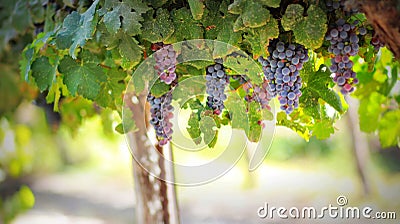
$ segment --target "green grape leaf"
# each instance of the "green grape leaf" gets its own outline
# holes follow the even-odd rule
[[[233,30],[236,32],[245,30],[246,27],[244,26],[242,17],[240,15],[236,20],[233,26]]]
[[[175,45],[175,48],[178,48],[178,56],[177,60],[180,61],[184,62],[187,64],[189,64],[198,68],[202,65],[206,65],[206,63],[209,63],[213,61],[212,50],[208,45],[205,40],[195,40],[197,41],[184,42],[181,44]],[[204,70],[204,67],[200,68]]]
[[[309,49],[315,49],[319,48],[322,44],[324,40],[325,35],[327,31],[327,20],[326,15],[322,9],[317,6],[311,5],[307,11],[308,15],[293,31],[297,42],[303,45]]]
[[[188,0],[191,12],[194,19],[197,20],[201,19],[203,15],[205,6],[204,5],[203,0]]]
[[[156,18],[147,20],[143,23],[142,35],[143,39],[147,40],[153,43],[160,42],[162,42],[173,34],[174,30],[174,26],[170,18],[168,11],[165,9],[158,9]]]
[[[147,5],[140,0],[121,1],[117,0],[106,0],[104,7],[109,11],[105,13],[104,18],[103,16],[103,21],[106,26],[107,30],[112,34],[117,33],[120,28],[127,34],[131,36],[135,35],[140,34],[141,22],[143,22],[143,17],[140,15],[146,12],[151,9]]]
[[[235,0],[233,3],[228,6],[228,11],[233,14],[241,14],[243,11],[244,6],[245,8],[246,2],[245,0]]]
[[[235,19],[236,21],[238,16],[227,13],[226,8],[227,8],[226,1],[224,1],[218,6],[216,2],[212,5],[207,5],[208,9],[205,10],[205,14],[202,19],[201,22],[206,29],[205,34],[205,38],[213,40],[216,39],[219,41],[227,43],[233,45],[237,46],[241,41],[242,37],[240,32],[234,32],[234,27]],[[221,51],[226,52],[223,48]]]
[[[154,8],[159,8],[169,1],[170,0],[145,0],[145,2],[149,2],[153,7]]]
[[[258,103],[253,101],[254,102],[249,103],[249,110],[248,114],[249,126],[250,127],[245,129],[246,135],[249,140],[253,142],[257,142],[260,140],[262,133],[262,126],[258,123],[262,120],[262,116],[260,112],[259,113],[260,106]]]
[[[225,107],[229,111],[229,115],[231,120],[231,124],[232,128],[241,129],[245,130],[249,128],[246,105],[244,103],[240,96],[238,95],[236,91],[229,91],[227,94],[227,99],[224,103]]]
[[[370,133],[375,131],[378,128],[379,124],[379,118],[381,114],[384,110],[381,105],[385,103],[386,98],[382,95],[378,93],[374,92],[369,96],[369,97],[361,99],[359,109],[358,111],[359,115],[360,130],[364,132]]]
[[[240,32],[234,32],[233,26],[234,26],[232,21],[234,21],[227,18],[220,23],[221,27],[220,31],[217,36],[217,40],[228,43],[234,45],[240,42],[241,40],[241,36]]]
[[[126,72],[121,71],[115,68],[107,71],[107,81],[101,83],[100,91],[95,101],[101,106],[106,108],[107,107],[113,109],[118,109],[117,107],[118,105],[122,105],[122,94],[126,88],[126,84],[124,81],[127,75]]]
[[[268,9],[264,8],[262,4],[255,0],[248,0],[243,3],[242,4],[242,0],[235,0],[235,2],[231,4],[228,8],[229,12],[235,14],[237,14],[238,11],[240,15],[237,19],[235,23],[235,30],[241,30],[247,27],[251,28],[255,28],[263,26],[270,20],[270,13]],[[239,7],[241,8],[236,8]]]
[[[128,61],[132,63],[132,66],[138,65],[142,57],[142,50],[138,44],[138,41],[134,38],[124,33],[122,33],[118,36],[121,38],[120,41],[118,48],[121,55],[123,59],[127,59]]]
[[[288,6],[284,15],[282,18],[281,22],[283,27],[286,31],[293,30],[294,30],[297,24],[304,20],[303,14],[304,12],[304,7],[298,4],[292,4]]]
[[[150,89],[151,94],[155,96],[156,97],[160,97],[165,94],[169,91],[170,91],[170,85],[164,83],[159,80],[157,80],[153,85],[149,87]]]
[[[139,64],[142,58],[142,50],[140,46],[139,47],[138,42],[136,39],[121,31],[120,31],[116,34],[112,35],[106,32],[104,38],[103,37],[102,42],[109,50],[113,49],[117,49],[119,54],[117,57],[120,59],[119,56],[121,56],[123,61],[121,62],[127,64],[122,66],[127,70],[129,69],[138,64]]]
[[[261,112],[262,116],[262,120],[267,120],[272,121],[274,117],[273,114],[269,109],[265,108],[266,109],[262,109]]]
[[[188,123],[187,130],[192,139],[197,145],[201,143],[202,140],[200,126],[200,122],[199,115],[196,113],[192,113],[189,118]]]
[[[38,87],[41,92],[48,89],[52,84],[55,79],[56,71],[56,66],[51,65],[48,57],[43,56],[38,58],[32,63],[31,69],[32,67],[32,75],[34,78]]]
[[[389,111],[384,114],[381,119],[379,123],[379,137],[382,147],[387,148],[385,147],[395,146],[399,145],[400,141],[400,110],[392,110],[394,111]]]
[[[179,86],[173,90],[173,99],[177,101],[181,106],[192,96],[196,96],[204,94],[206,89],[205,80],[203,76],[198,76],[194,77],[185,79],[179,81]]]
[[[85,63],[94,63],[98,64],[102,62],[102,59],[99,58],[102,57],[98,54],[94,53],[87,49],[82,49],[82,50],[79,55],[80,60]]]
[[[289,5],[282,20],[282,25],[286,31],[293,30],[296,42],[303,45],[308,49],[315,49],[320,48],[324,40],[324,37],[327,31],[327,20],[325,12],[317,6],[313,5],[310,6],[307,11],[308,16],[304,17],[302,15],[304,10],[302,6],[295,4],[291,4],[293,5]]]
[[[98,5],[99,0],[96,0],[85,13],[81,14],[75,11],[68,15],[65,19],[62,26],[61,30],[57,34],[56,45],[61,49],[70,48],[69,53],[72,58],[76,59],[76,54],[75,50],[76,50],[78,46],[83,47],[88,39],[91,39],[95,28],[95,24],[97,23],[97,17],[94,16],[96,9],[97,3]]]
[[[280,4],[281,0],[260,0],[260,2],[264,5],[268,6],[269,7],[276,8],[280,6]]]
[[[260,27],[264,25],[268,22],[270,18],[270,14],[268,10],[262,6],[259,2],[248,0],[243,13],[242,14],[243,25],[247,27],[253,28]]]
[[[203,134],[204,143],[208,145],[210,148],[214,147],[216,142],[217,136],[217,129],[215,120],[210,116],[203,116],[205,115],[201,116],[200,125],[199,124],[200,129]]]
[[[185,8],[180,8],[180,9],[172,11],[172,15],[173,23],[175,28],[174,33],[171,37],[166,40],[165,42],[170,43],[193,39],[199,39],[203,38],[203,30],[200,25],[196,20],[194,20],[189,10]]]
[[[15,2],[14,8],[12,11],[11,17],[10,18],[12,27],[16,29],[19,32],[25,32],[28,27],[33,25],[32,24],[32,20],[31,15],[29,12],[29,7],[27,7],[27,1],[23,0],[20,0],[16,1],[12,1],[10,2]],[[3,14],[3,9],[2,12]]]
[[[300,98],[300,103],[302,103],[305,111],[309,115],[314,117],[318,117],[317,113],[319,102],[318,104],[318,99],[322,99],[337,111],[340,113],[344,112],[342,103],[338,94],[328,87],[330,82],[332,82],[328,69],[325,71],[322,70],[323,67],[321,66],[319,71],[314,72],[309,74],[308,81],[306,85],[303,89],[303,94]]]
[[[293,120],[289,120],[285,112],[282,111],[278,113],[276,117],[277,123],[277,125],[284,126],[289,128],[293,130],[297,133],[304,139],[308,142],[311,136],[309,129],[305,126],[298,122],[294,122]]]
[[[256,85],[260,85],[263,81],[263,73],[261,69],[255,61],[251,58],[248,56],[234,53],[229,55],[224,59],[224,66],[228,67],[232,69],[239,74],[246,74],[248,78],[252,81],[252,83]]]
[[[318,103],[318,93],[317,93],[311,89],[306,87],[307,88],[303,88],[302,93],[302,95],[299,100],[302,105],[303,110],[305,114],[311,116],[315,118],[320,118],[320,113]]]
[[[56,13],[56,4],[47,4],[46,9],[45,16],[44,27],[44,31],[45,33],[49,32],[53,32],[55,27],[55,23],[53,19]]]
[[[34,49],[31,47],[27,47],[22,53],[22,58],[19,62],[20,64],[21,78],[27,82],[29,82],[29,73],[31,70],[31,66],[33,59],[34,53]]]
[[[106,81],[107,79],[102,68],[96,64],[92,63],[88,63],[83,65],[74,61],[71,57],[65,56],[61,61],[58,68],[60,73],[64,74],[64,82],[68,89],[71,93],[73,95],[79,94],[88,99],[93,100],[96,98],[100,91],[101,83]]]
[[[268,23],[264,26],[258,28],[252,29],[247,29],[246,31],[247,35],[244,36],[246,41],[250,44],[252,50],[253,58],[257,58],[260,56],[266,57],[267,56],[269,41],[271,39],[277,38],[279,35],[279,29],[277,20],[273,18],[271,18]]]
[[[330,137],[330,135],[334,133],[333,123],[332,120],[326,119],[322,119],[324,120],[316,121],[312,128],[310,128],[312,132],[312,135],[316,137],[317,139],[322,140],[326,139]]]
[[[45,7],[42,6],[47,3],[47,1],[41,0],[35,0],[29,2],[29,14],[31,15],[33,24],[34,23],[43,23],[45,19]],[[25,15],[26,17],[26,14]]]
[[[59,102],[62,94],[67,96],[68,90],[64,83],[63,85],[63,80],[61,76],[56,76],[56,81],[54,82],[53,83],[49,89],[48,94],[46,97],[47,104],[48,103],[53,103],[53,110],[57,112],[59,111]]]

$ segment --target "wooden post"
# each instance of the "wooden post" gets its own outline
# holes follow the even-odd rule
[[[348,110],[347,115],[348,126],[351,133],[353,147],[352,148],[356,164],[357,172],[361,180],[363,188],[364,194],[367,195],[370,193],[370,184],[367,172],[369,161],[369,151],[368,140],[363,132],[362,133],[359,127],[358,113],[358,109],[359,105],[358,100],[357,100],[348,96],[347,95],[346,99],[350,106]]]
[[[136,200],[136,219],[137,223],[163,223],[167,224],[176,223],[180,223],[179,218],[179,212],[176,197],[175,184],[168,183],[164,180],[174,180],[174,168],[170,165],[166,165],[165,161],[174,159],[172,157],[171,145],[168,144],[163,147],[158,145],[153,146],[152,142],[149,138],[147,134],[148,121],[147,116],[149,112],[148,107],[146,107],[146,95],[142,94],[137,97],[134,103],[130,97],[125,97],[125,104],[133,113],[133,118],[138,129],[137,131],[127,133],[127,140],[133,155],[132,163]]]

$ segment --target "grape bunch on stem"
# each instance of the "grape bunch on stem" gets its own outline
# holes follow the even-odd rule
[[[153,67],[156,69],[157,73],[159,76],[161,81],[166,83],[167,84],[171,84],[177,77],[176,72],[175,74],[177,59],[177,55],[172,45],[165,45],[164,47],[154,53],[154,57],[157,64]]]
[[[341,89],[341,93],[344,94],[352,93],[355,90],[354,85],[358,84],[358,79],[356,78],[356,74],[352,69],[354,64],[350,57],[358,54],[359,48],[359,38],[357,35],[357,20],[352,24],[347,23],[344,19],[338,19],[331,27],[325,37],[325,40],[329,41],[330,45],[327,50],[332,54],[330,70],[332,72],[333,80]]]
[[[302,94],[301,90],[302,84],[302,80],[299,73],[302,68],[304,63],[308,61],[308,52],[301,44],[290,44],[276,39],[271,41],[268,50],[270,54],[267,58],[260,57],[258,60],[263,67],[263,71],[266,79],[269,83],[268,90],[271,97],[279,96],[278,97],[280,104],[280,109],[284,111],[288,114],[292,113],[299,105],[299,98]]]
[[[150,104],[150,109],[151,117],[150,124],[155,128],[156,135],[159,140],[159,144],[162,146],[166,144],[170,141],[173,133],[172,128],[172,124],[170,120],[173,118],[173,112],[174,108],[171,104],[172,100],[172,95],[171,91],[170,91],[160,97],[156,97],[150,93],[147,97],[147,100]]]
[[[173,131],[171,120],[173,117],[173,106],[171,105],[172,99],[172,88],[176,85],[177,74],[175,73],[177,61],[177,54],[172,45],[166,45],[160,44],[155,49],[159,48],[154,54],[155,62],[154,69],[156,70],[159,77],[161,81],[171,86],[171,90],[161,96],[157,97],[150,92],[147,97],[147,100],[150,104],[150,108],[151,118],[150,123],[154,127],[160,146],[167,144],[171,140]]]

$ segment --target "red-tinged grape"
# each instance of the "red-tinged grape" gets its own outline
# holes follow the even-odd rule
[[[175,72],[177,60],[176,61],[177,55],[177,54],[172,45],[164,45],[164,47],[154,53],[154,58],[157,64],[153,67],[156,69],[157,73],[159,76],[161,81],[164,82],[169,85],[173,83],[176,79],[176,75]]]
[[[358,30],[357,22],[350,24],[341,18],[331,25],[326,35],[325,39],[330,45],[327,50],[332,54],[331,65],[329,68],[333,76],[333,80],[342,90],[346,85],[346,89],[340,92],[344,94],[350,93],[354,91],[354,85],[358,82],[354,82],[355,74],[352,69],[353,67],[353,63],[350,58],[350,56],[358,55],[359,47],[358,43],[360,39],[357,35]],[[336,30],[342,30],[337,36],[336,34]]]

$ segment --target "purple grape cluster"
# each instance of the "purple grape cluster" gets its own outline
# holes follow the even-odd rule
[[[172,98],[172,92],[170,91],[160,97],[154,97],[151,93],[147,96],[147,100],[150,104],[150,109],[151,117],[150,124],[154,127],[160,146],[167,144],[167,142],[171,140],[172,134],[173,133],[171,120],[173,117],[173,112],[174,108],[171,104]]]
[[[271,98],[278,96],[280,103],[280,109],[284,111],[288,114],[292,113],[299,105],[299,98],[302,94],[301,90],[302,84],[302,80],[298,73],[302,68],[304,63],[308,61],[308,52],[302,45],[285,43],[276,38],[275,40],[271,41],[268,50],[270,54],[265,60],[262,56],[257,60],[262,64],[265,77],[268,82],[268,92]]]
[[[224,102],[227,98],[224,92],[225,88],[229,83],[229,78],[226,74],[222,63],[216,62],[215,64],[207,67],[206,70],[206,93],[208,94],[207,99],[207,106],[213,110],[215,114],[219,115],[224,108]]]
[[[177,74],[175,73],[177,60],[177,54],[172,45],[164,45],[164,47],[154,53],[154,57],[156,62],[155,68],[159,76],[161,81],[164,82],[169,85],[170,84],[177,78]]]
[[[333,81],[341,88],[341,93],[344,94],[351,93],[355,90],[354,85],[358,83],[358,79],[356,77],[356,73],[352,70],[354,63],[351,61],[350,56],[354,56],[358,54],[359,48],[359,38],[357,35],[357,21],[351,25],[343,19],[338,19],[332,26],[328,31],[325,37],[325,41],[329,41],[330,45],[327,50],[334,55],[331,59],[331,65],[329,68],[332,73],[333,77]]]
[[[243,84],[243,88],[246,92],[247,94],[244,99],[248,102],[254,102],[252,101],[258,102],[261,106],[262,109],[271,109],[269,105],[269,103],[273,97],[270,92],[269,89],[269,82],[268,80],[264,78],[264,80],[262,84],[258,86],[259,85],[253,85],[249,82],[244,82]]]
[[[346,16],[350,16],[355,14],[359,12],[360,10],[360,4],[358,1],[350,0],[327,0],[326,3],[327,10],[330,12],[333,12],[337,10],[343,10]]]
[[[326,3],[326,4],[328,11],[332,11],[342,8],[344,8],[345,2],[346,1],[340,0],[327,0]]]

